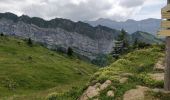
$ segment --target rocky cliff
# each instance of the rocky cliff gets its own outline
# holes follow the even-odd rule
[[[0,32],[2,32],[7,35],[13,35],[18,36],[24,38],[30,38],[35,41],[44,44],[47,48],[54,49],[62,48],[66,49],[69,47],[73,48],[74,52],[79,53],[77,54],[83,55],[91,59],[94,59],[97,54],[106,54],[112,51],[113,45],[114,47],[114,42],[113,42],[120,32],[116,30],[101,26],[99,26],[93,27],[85,23],[81,22],[73,22],[69,20],[64,19],[60,19],[58,18],[48,21],[42,20],[44,19],[34,17],[32,18],[29,17],[24,15],[19,17],[13,14],[9,13],[0,13]]]

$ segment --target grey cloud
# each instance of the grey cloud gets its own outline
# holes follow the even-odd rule
[[[68,18],[74,20],[86,20],[98,18],[103,17],[101,16],[105,15],[105,11],[110,10],[112,6],[113,5],[106,2],[105,4],[104,0],[98,0],[98,2],[95,1],[97,0],[90,0],[86,2],[81,2],[78,5],[70,2],[67,1],[69,0],[64,0],[61,2],[47,2],[47,4],[43,5],[35,4],[37,5],[31,5],[24,7],[22,11],[32,16],[42,16],[46,18],[49,18],[57,16],[57,17],[61,17]],[[100,3],[102,4],[99,4]]]
[[[144,4],[145,0],[120,0],[120,4],[121,6],[129,8],[134,7],[140,6]]]
[[[84,20],[94,20],[100,18],[110,18],[114,20],[125,20],[129,18],[135,14],[134,12],[140,12],[135,10],[143,5],[146,0],[0,0],[0,12],[5,12],[9,11],[17,14],[24,14],[34,17],[32,16],[41,17],[47,19],[55,18],[56,17],[60,17],[70,19],[75,21]],[[77,3],[73,2],[75,1],[80,1]]]

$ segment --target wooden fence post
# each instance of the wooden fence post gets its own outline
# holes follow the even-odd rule
[[[165,91],[170,91],[170,36],[167,36],[166,39],[166,64],[165,69],[164,82],[164,87]],[[167,4],[170,4],[170,0],[167,0]],[[168,21],[170,20],[168,19],[167,19]],[[169,13],[170,15],[170,12]],[[169,34],[170,34],[170,33],[169,32]]]

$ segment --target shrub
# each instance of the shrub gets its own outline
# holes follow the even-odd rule
[[[0,36],[4,36],[4,34],[2,33],[0,33]]]
[[[73,50],[70,46],[67,51],[67,55],[70,56],[74,55],[73,54]]]
[[[30,37],[27,42],[27,43],[31,48],[33,45],[33,43]]]

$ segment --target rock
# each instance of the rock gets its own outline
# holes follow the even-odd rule
[[[164,72],[165,66],[165,59],[164,58],[160,58],[158,62],[155,64],[154,69],[156,71],[160,71]]]
[[[90,85],[80,98],[79,100],[87,100],[97,96],[101,93],[99,92],[105,89],[109,86],[110,86],[112,82],[109,80],[108,80],[102,84],[98,83],[94,84],[96,85],[91,86]]]
[[[98,88],[102,85],[100,83],[96,83],[95,86],[97,88]]]
[[[103,83],[100,87],[100,89],[101,91],[106,89],[108,86],[112,84],[113,83],[109,80],[107,80],[107,81]]]
[[[114,91],[111,90],[107,92],[107,96],[110,97],[114,97]]]
[[[145,93],[148,89],[149,91],[149,88],[140,86],[137,86],[137,89],[132,89],[126,92],[125,93],[123,97],[123,100],[145,100]]]
[[[156,89],[152,89],[152,91],[157,93],[165,91],[163,90],[165,89],[154,88]]]
[[[165,91],[164,89],[156,88],[151,90],[156,93],[157,93],[170,94],[170,91]]]
[[[128,78],[121,78],[119,81],[121,84],[126,83],[128,80]]]
[[[149,74],[150,77],[155,80],[159,81],[163,81],[164,79],[164,73],[156,73],[152,74]]]
[[[83,94],[80,98],[80,100],[89,100],[87,99],[92,98],[99,95],[99,90],[101,89],[96,89],[96,87],[94,86],[89,86],[88,88]]]
[[[124,77],[129,77],[134,75],[131,73],[124,73],[119,76]]]

